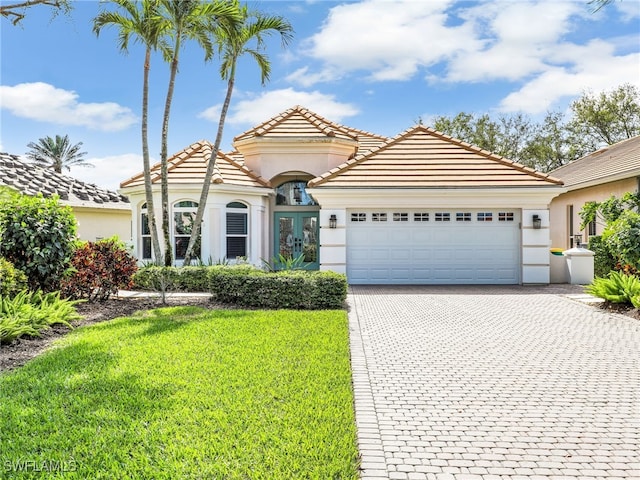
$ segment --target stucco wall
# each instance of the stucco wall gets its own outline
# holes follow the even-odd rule
[[[551,241],[553,247],[566,249],[570,248],[570,221],[573,225],[574,235],[582,233],[583,242],[588,241],[587,232],[581,232],[580,227],[581,220],[579,214],[584,204],[590,201],[602,201],[608,199],[611,195],[620,196],[627,192],[638,190],[638,180],[633,177],[626,179],[571,191],[562,194],[552,200],[550,207]],[[573,219],[568,219],[569,205],[573,205]],[[596,228],[596,234],[601,234],[604,226],[597,223]]]
[[[131,214],[131,210],[111,210],[95,208],[75,207],[71,207],[78,223],[78,235],[80,239],[90,241],[95,241],[102,238],[108,238],[117,235],[119,239],[127,243],[131,242],[132,237]]]

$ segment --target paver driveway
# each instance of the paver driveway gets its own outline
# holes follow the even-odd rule
[[[358,439],[362,462],[362,478],[433,479],[551,479],[640,478],[640,321],[601,310],[566,297],[548,288],[518,287],[355,287],[349,292],[350,325]]]

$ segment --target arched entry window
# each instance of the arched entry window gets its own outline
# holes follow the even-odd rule
[[[141,206],[140,227],[140,249],[141,259],[147,260],[152,259],[152,247],[151,236],[148,218],[147,204],[145,203]]]
[[[184,259],[195,220],[198,206],[198,202],[188,201],[180,201],[173,204],[174,222],[174,258],[178,260]],[[194,248],[194,258],[200,258],[201,252],[200,235]]]
[[[276,188],[276,205],[307,206],[313,206],[317,205],[313,198],[307,193],[306,188],[307,182],[296,180],[294,181],[290,181],[282,184]]]
[[[248,207],[244,204],[240,202],[231,202],[226,205],[226,259],[235,259],[248,256]]]

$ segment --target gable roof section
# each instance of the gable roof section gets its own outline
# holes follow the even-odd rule
[[[171,157],[168,161],[168,180],[172,185],[201,183],[206,173],[207,165],[213,149],[213,145],[205,139],[194,143]],[[239,162],[239,158],[234,158],[219,151],[217,157],[212,178],[212,184],[220,184],[255,187],[269,187],[268,181],[260,177]],[[139,186],[144,185],[144,173],[140,173],[121,183],[121,188]],[[151,169],[151,176],[152,184],[159,184],[161,180],[160,170],[161,166],[158,162]]]
[[[309,182],[309,186],[354,187],[405,187],[409,188],[480,187],[513,187],[550,186],[562,185],[561,181],[548,175],[534,170],[421,125],[416,125],[371,152],[355,158]]]
[[[554,176],[563,180],[568,187],[574,187],[594,185],[636,176],[640,176],[640,135],[611,145],[607,146],[557,169],[551,172]]]
[[[386,142],[388,138],[335,123],[299,105],[291,108],[277,115],[257,126],[235,137],[234,143],[258,137],[270,138],[315,137],[330,137],[358,141],[358,153],[360,154],[378,147]]]
[[[21,161],[18,156],[0,152],[0,185],[8,186],[24,194],[32,196],[42,192],[43,197],[59,196],[61,201],[65,205],[103,208],[130,209],[129,200],[124,196],[112,191],[58,173],[51,169],[46,169],[39,166]]]

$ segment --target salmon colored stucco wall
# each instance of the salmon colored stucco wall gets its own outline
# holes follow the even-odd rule
[[[638,179],[634,177],[626,179],[572,191],[560,195],[552,200],[550,207],[550,219],[552,247],[568,249],[570,245],[569,230],[570,221],[568,217],[570,205],[573,205],[573,215],[572,221],[574,235],[582,232],[582,240],[585,244],[588,240],[586,231],[580,232],[581,219],[579,213],[585,203],[592,201],[604,201],[613,195],[618,197],[625,193],[638,191]],[[604,225],[598,223],[596,227],[596,234],[601,235]]]
[[[131,228],[131,210],[112,210],[91,208],[75,207],[71,207],[78,223],[78,235],[81,240],[94,241],[103,238],[108,238],[117,235],[121,241],[128,243],[131,242],[132,233]]]

